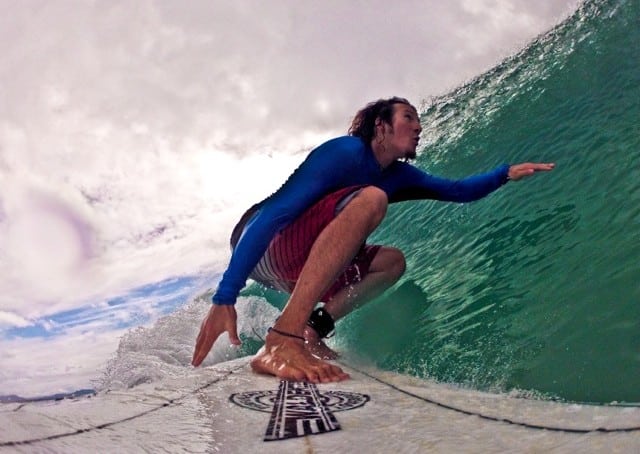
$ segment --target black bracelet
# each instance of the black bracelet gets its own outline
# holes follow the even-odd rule
[[[304,337],[289,333],[270,327],[269,329],[268,327],[268,332],[272,331],[280,335],[301,340],[306,343],[306,339]]]
[[[317,333],[320,338],[327,338],[332,337],[335,333],[335,323],[331,315],[323,308],[316,308],[311,314],[308,320],[307,325],[314,329]]]

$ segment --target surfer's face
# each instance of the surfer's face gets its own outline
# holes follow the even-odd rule
[[[396,158],[407,158],[412,159],[416,157],[416,151],[422,129],[417,112],[414,107],[404,104],[395,104],[392,119],[391,126],[385,125],[389,128],[386,134],[389,140],[388,144],[390,151],[396,154]]]

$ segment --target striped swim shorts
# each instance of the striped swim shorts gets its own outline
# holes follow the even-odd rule
[[[250,278],[270,288],[289,293],[293,290],[315,240],[322,231],[335,217],[348,202],[360,191],[360,186],[341,189],[328,195],[305,211],[299,218],[275,235],[262,258],[251,273]],[[381,246],[363,244],[352,261],[320,300],[326,302],[341,289],[359,282],[369,271],[370,265]],[[245,225],[252,217],[251,213],[246,213],[232,234],[232,247],[234,247]]]

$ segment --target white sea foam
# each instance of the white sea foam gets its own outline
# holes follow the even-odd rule
[[[114,358],[110,360],[103,377],[98,382],[96,388],[100,390],[131,388],[143,383],[149,383],[159,381],[165,378],[187,378],[193,374],[193,367],[190,365],[196,338],[202,321],[210,307],[210,292],[197,297],[173,313],[160,319],[150,327],[139,327],[131,329],[122,337]],[[279,314],[279,310],[268,303],[264,298],[250,296],[239,298],[236,307],[238,318],[238,335],[245,341],[264,339],[267,331]],[[242,356],[248,353],[245,348],[231,345],[227,335],[223,334],[214,345],[201,367],[205,367]]]

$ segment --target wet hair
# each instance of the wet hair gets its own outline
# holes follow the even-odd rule
[[[382,99],[369,103],[365,107],[358,111],[353,119],[348,131],[349,135],[361,138],[365,143],[369,144],[375,135],[375,122],[379,118],[386,123],[391,124],[394,109],[392,108],[396,104],[404,104],[413,107],[407,99],[398,97],[392,97],[387,99]]]

